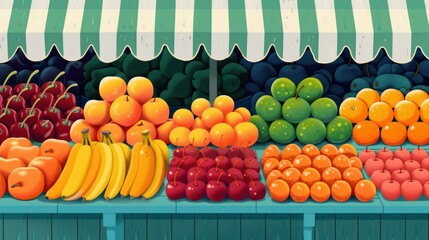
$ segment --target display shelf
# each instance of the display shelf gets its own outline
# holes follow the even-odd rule
[[[57,213],[57,209],[59,200],[47,200],[43,194],[37,198],[33,200],[25,201],[17,200],[8,194],[5,194],[0,200],[0,213]]]
[[[178,200],[177,203],[177,213],[232,213],[256,213],[257,211],[256,202],[252,200],[248,199],[243,201],[234,201],[230,199],[226,199],[221,202],[214,202],[207,198],[197,201],[191,201],[186,199]]]

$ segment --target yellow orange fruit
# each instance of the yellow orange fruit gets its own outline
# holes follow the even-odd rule
[[[363,165],[362,164],[361,160],[357,157],[350,157],[349,159],[352,167],[356,168],[360,170],[362,170]]]
[[[324,182],[323,182],[320,181],[313,184],[310,189],[310,195],[313,200],[317,202],[324,202],[328,200],[330,196],[330,187]]]
[[[262,156],[262,165],[264,165],[266,160],[272,157],[277,159],[280,160],[280,150],[278,146],[273,144],[271,144],[265,148],[263,153]]]
[[[272,171],[267,175],[266,180],[266,185],[269,186],[270,186],[273,181],[277,179],[281,178],[282,173],[278,170],[276,169]]]
[[[113,121],[118,124],[124,127],[129,127],[135,124],[141,117],[142,109],[140,104],[128,95],[124,95],[117,98],[113,102],[110,107],[110,115]]]
[[[354,140],[357,144],[367,146],[372,145],[378,142],[380,135],[380,129],[378,125],[371,121],[365,120],[357,123],[354,127],[352,132],[352,136]]]
[[[332,186],[337,180],[341,180],[341,174],[339,170],[337,168],[333,167],[330,167],[326,169],[325,170],[322,174],[322,181],[326,183],[330,186]]]
[[[312,159],[320,154],[320,152],[316,145],[310,144],[306,144],[302,149],[302,154],[306,155],[307,156],[311,159]]]
[[[244,122],[245,122],[249,121],[251,117],[251,113],[250,112],[247,108],[241,107],[238,108],[233,111],[239,113],[242,117]]]
[[[237,124],[234,128],[235,137],[234,141],[232,145],[234,146],[245,147],[249,147],[255,144],[258,138],[259,133],[257,128],[253,123],[249,122],[244,122]]]
[[[407,138],[407,129],[405,125],[399,122],[388,122],[381,130],[381,138],[384,144],[391,146],[398,146],[403,145]]]
[[[284,181],[280,179],[276,179],[269,185],[268,186],[268,190],[271,197],[274,201],[281,202],[286,201],[289,196],[289,188],[288,184]]]
[[[423,146],[429,144],[429,124],[422,122],[415,122],[408,127],[407,136],[409,141],[413,144],[419,146]]]
[[[225,115],[224,121],[225,123],[230,125],[230,126],[234,127],[238,124],[244,121],[242,115],[236,112],[230,112]]]
[[[264,176],[267,176],[271,171],[276,170],[279,164],[279,160],[278,160],[275,158],[268,158],[263,166],[263,170]]]
[[[150,135],[154,140],[157,136],[157,132],[155,126],[150,122],[143,120],[139,120],[139,121],[129,128],[127,129],[126,134],[126,141],[129,145],[133,146],[138,142],[142,141],[142,133],[145,129],[150,131]]]
[[[109,102],[101,100],[89,100],[86,104],[83,110],[84,118],[90,125],[94,125],[96,126],[103,125],[111,121],[110,110],[111,105]]]
[[[191,105],[191,109],[194,115],[201,117],[204,110],[210,107],[211,107],[210,103],[207,99],[203,98],[198,98],[194,100]]]
[[[327,156],[323,155],[319,155],[315,157],[312,162],[312,167],[318,170],[321,174],[328,168],[332,166],[331,161]]]
[[[353,123],[357,123],[358,122],[366,119],[368,115],[368,108],[365,102],[357,98],[347,98],[342,102],[340,106],[339,111],[340,116],[346,117],[349,120]]]
[[[226,95],[221,95],[217,97],[216,97],[213,103],[213,107],[214,107],[222,111],[223,114],[226,115],[228,113],[233,111],[234,109],[234,101],[230,96]]]
[[[150,100],[153,96],[154,92],[154,87],[151,81],[147,78],[139,76],[131,78],[127,85],[126,89],[129,96],[130,96],[141,104],[143,104]]]
[[[176,125],[185,127],[189,129],[191,129],[194,123],[194,116],[192,112],[190,110],[186,109],[179,109],[175,111],[173,115],[173,121]]]
[[[363,179],[363,177],[362,172],[358,169],[354,167],[348,167],[342,174],[342,179],[346,181],[350,186],[353,192],[355,186],[359,181]]]
[[[310,195],[310,190],[307,184],[306,184],[302,182],[297,182],[291,187],[290,191],[290,195],[292,199],[296,202],[300,202],[299,203],[307,201],[307,200]]]
[[[380,96],[376,90],[369,88],[364,88],[357,93],[356,98],[361,100],[365,102],[368,108],[373,104],[380,101]]]
[[[209,132],[205,129],[199,128],[191,130],[188,137],[190,144],[196,147],[202,147],[207,146],[210,142],[210,136]]]
[[[169,137],[170,133],[173,129],[177,127],[177,125],[171,120],[169,120],[164,123],[158,126],[157,129],[157,139],[159,139],[163,141],[167,144],[169,144],[171,143]]]
[[[185,146],[190,145],[189,138],[190,131],[188,128],[184,127],[176,127],[170,132],[169,139],[172,144],[176,146]]]
[[[211,143],[215,146],[224,148],[232,144],[234,140],[235,136],[234,130],[230,125],[223,123],[219,123],[215,125],[210,129],[210,135]]]
[[[167,121],[169,117],[169,105],[163,99],[159,98],[152,98],[142,105],[141,119],[148,121],[155,125],[159,125]]]
[[[202,121],[206,127],[210,128],[219,123],[223,122],[224,116],[224,115],[221,110],[218,109],[213,107],[208,107],[210,108],[205,109],[202,114],[201,117]]]
[[[292,165],[292,164],[289,160],[283,159],[279,162],[279,164],[277,168],[280,172],[282,172],[287,169],[293,166]]]
[[[388,89],[384,91],[383,91],[380,98],[381,101],[387,103],[392,108],[394,108],[397,103],[405,99],[402,93],[402,92],[396,89]]]
[[[346,181],[342,180],[337,180],[331,187],[331,194],[334,199],[335,200],[339,202],[343,202],[347,201],[350,197],[352,193],[352,190],[350,186]]]
[[[121,126],[120,126],[117,124],[112,122],[101,126],[98,130],[97,133],[97,141],[101,142],[102,140],[102,132],[105,131],[110,131],[111,133],[110,135],[113,141],[113,142],[120,143],[124,142],[125,140],[125,133]]]
[[[404,100],[399,102],[395,105],[394,112],[394,116],[396,120],[397,121],[402,123],[407,126],[409,126],[413,123],[418,121],[420,114],[419,110],[418,105],[413,102],[409,100]]]
[[[127,85],[125,81],[121,78],[116,76],[107,76],[109,77],[105,77],[100,81],[99,88],[99,93],[103,100],[107,101],[112,102],[117,98],[125,94],[127,90]]]
[[[382,127],[389,122],[393,121],[394,114],[392,109],[389,104],[388,104],[384,102],[376,102],[370,106],[369,111],[369,119],[374,122],[380,127]]]
[[[429,98],[429,95],[424,91],[419,89],[415,89],[407,93],[405,97],[405,100],[409,100],[413,102],[420,107],[423,102],[424,101]]]

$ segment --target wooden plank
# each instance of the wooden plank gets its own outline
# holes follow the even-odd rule
[[[172,238],[173,240],[177,239],[182,239],[191,240],[195,239],[194,233],[195,235],[194,222],[195,222],[194,218],[194,214],[173,214],[171,219],[172,229]]]
[[[4,224],[3,224],[4,222],[4,214],[0,214],[0,237],[3,237],[4,235],[4,228],[3,230]]]
[[[428,215],[426,214],[407,214],[406,217],[406,239],[413,239],[417,240],[428,239]]]
[[[107,234],[106,229],[103,225],[102,220],[102,214],[100,214],[100,222],[99,226],[100,240],[107,240]]]
[[[218,214],[218,239],[241,239],[241,219],[239,214]]]
[[[291,228],[290,214],[266,214],[265,227],[265,239],[271,239],[275,240],[286,239],[291,239],[291,235],[290,232]]]
[[[217,214],[195,214],[195,239],[208,240],[217,240],[218,238],[218,223]]]
[[[125,234],[124,239],[127,240],[146,240],[147,238],[147,215],[145,214],[125,214],[125,218],[124,222],[125,226],[125,230],[124,228]]]
[[[265,214],[242,214],[241,217],[241,239],[244,240],[255,240],[264,239],[266,234],[265,231]]]
[[[51,214],[28,214],[28,224],[27,233],[28,239],[52,239],[52,218]]]
[[[27,239],[27,214],[4,214],[4,218],[3,223],[4,231],[3,235],[4,239],[8,239],[25,240]]]
[[[172,230],[171,232],[172,224],[172,215],[170,214],[148,214],[147,217],[147,239],[150,240],[163,240],[172,239]]]
[[[336,217],[335,230],[335,234],[337,239],[346,239],[353,240],[358,238],[358,225],[357,214],[337,214]]]
[[[405,234],[405,229],[406,223],[404,214],[382,214],[381,217],[381,232],[380,230],[381,236],[381,240],[404,240],[406,239]]]
[[[336,215],[334,214],[316,214],[316,223],[314,233],[314,238],[317,240],[322,240],[326,239],[327,240],[331,239],[335,239],[336,230]]]
[[[102,223],[100,214],[80,214],[76,217],[78,217],[77,221],[78,239],[99,239],[100,237],[100,231],[94,231],[95,229],[98,230],[101,223],[102,226]]]
[[[360,240],[380,240],[380,226],[381,228],[380,221],[380,214],[359,214],[358,217],[359,224],[358,229],[358,235]]]
[[[303,214],[291,214],[290,220],[291,222],[290,229],[291,227],[291,239],[296,240],[302,240],[303,238]]]
[[[52,239],[73,240],[78,239],[78,232],[77,215],[75,214],[56,214],[52,215]]]

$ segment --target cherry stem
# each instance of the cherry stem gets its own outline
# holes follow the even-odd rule
[[[300,91],[304,88],[304,85],[302,85],[298,90],[296,93],[295,98],[296,100],[298,97],[298,95]]]
[[[21,91],[20,91],[18,95],[17,94],[15,98],[18,100],[19,100],[19,98],[23,92],[24,92],[28,90],[28,87],[23,88]]]
[[[215,172],[216,171],[217,172],[218,171],[218,167],[220,163],[220,160],[217,161]]]
[[[415,61],[417,66],[416,69],[415,74],[414,72],[413,77],[416,76],[420,69],[419,63],[416,61]]]
[[[63,71],[57,74],[57,75],[51,83],[52,84],[48,84],[53,87],[55,86],[55,82],[62,76],[65,74],[65,71]]]
[[[0,115],[0,119],[1,118],[6,115],[7,115],[7,111],[10,103],[12,100],[16,98],[16,95],[12,95],[14,96],[11,96],[8,100],[4,109],[2,109],[2,114]]]
[[[200,171],[199,169],[196,173],[194,181],[194,185],[197,186],[197,179],[198,175],[200,172]]]
[[[23,186],[22,182],[18,182],[12,185],[11,184],[11,188],[22,187]]]
[[[40,98],[39,98],[37,99],[36,99],[32,106],[30,110],[30,113],[33,113],[35,107],[40,100]]]
[[[177,169],[180,169],[183,162],[184,162],[183,158],[179,163],[177,167]],[[176,169],[176,171],[177,171],[177,170]]]
[[[235,169],[235,164],[238,162],[237,159],[236,159],[233,164],[233,169]]]
[[[13,71],[8,75],[3,83],[2,87],[1,85],[1,90],[5,89],[5,87],[10,78],[18,73],[15,69],[14,71]]]
[[[201,151],[201,153],[203,157],[204,160],[206,160],[206,157],[203,151]]]
[[[43,97],[45,97],[46,91],[49,89],[54,87],[54,85],[50,84],[42,91],[42,92],[40,96]]]
[[[80,108],[81,107],[76,107],[74,108],[70,111],[66,117],[65,122],[64,120],[65,124],[66,125],[67,125],[69,121],[69,119],[72,113]]]
[[[177,168],[174,175],[173,183],[175,187],[176,185],[177,187],[176,179],[178,172]],[[181,164],[180,162],[179,166]]]
[[[235,173],[234,176],[235,183],[238,187],[238,183],[237,178]]]
[[[198,165],[197,166],[196,171],[199,171],[200,166],[203,161],[200,161]]]
[[[69,85],[64,92],[63,95],[65,95],[68,91],[69,90],[74,87],[77,87],[79,85],[76,83]]]
[[[187,145],[183,147],[182,150],[182,157],[185,157],[185,153],[186,147],[190,146],[188,145]]]
[[[218,177],[217,182],[217,186],[219,183],[220,179],[223,174],[223,172],[221,172]]]
[[[40,72],[39,71],[38,69],[37,69],[33,71],[30,75],[27,81],[25,86],[28,87],[29,84],[34,75],[35,75]]]
[[[252,158],[250,161],[248,170],[249,169],[251,169],[251,166],[254,159]]]
[[[57,104],[58,104],[61,99],[65,98],[65,96],[63,93],[62,95],[58,97],[58,98],[55,102],[53,106],[52,105],[51,109],[55,109]]]
[[[34,113],[30,113],[19,125],[20,128],[24,128],[25,124],[26,121],[30,118],[34,116]]]

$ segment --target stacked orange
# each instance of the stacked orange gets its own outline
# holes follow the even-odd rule
[[[429,96],[424,90],[413,90],[407,93],[405,98],[401,91],[394,89],[388,89],[383,91],[381,95],[374,89],[366,88],[360,91],[355,98],[348,98],[344,100],[340,107],[339,114],[347,118],[352,122],[356,124],[353,130],[353,138],[358,144],[368,146],[376,143],[381,138],[386,145],[397,146],[402,145],[407,139],[412,143],[416,145],[424,145],[429,144],[429,134],[421,134],[422,132],[429,132]]]
[[[326,202],[330,197],[339,202],[346,202],[353,194],[359,201],[366,202],[372,200],[377,190],[371,181],[363,179],[362,171],[362,164],[357,155],[356,149],[350,144],[344,144],[338,148],[331,144],[324,145],[320,150],[315,146],[311,144],[306,145],[301,149],[297,144],[289,144],[284,147],[283,152],[275,145],[269,145],[264,151],[262,158],[263,171],[266,178],[266,184],[272,199],[279,202],[286,201],[289,197],[296,202],[306,202],[310,196],[315,202]]]
[[[158,137],[167,143],[171,143],[177,146],[183,146],[192,145],[198,147],[206,146],[210,143],[218,147],[236,146],[249,147],[256,143],[258,136],[258,130],[254,124],[249,122],[250,117],[250,113],[246,108],[240,107],[234,110],[235,106],[233,99],[226,95],[221,95],[216,98],[212,106],[208,100],[203,98],[195,99],[192,103],[191,110],[182,108],[175,111],[172,119],[161,125],[158,129]]]

